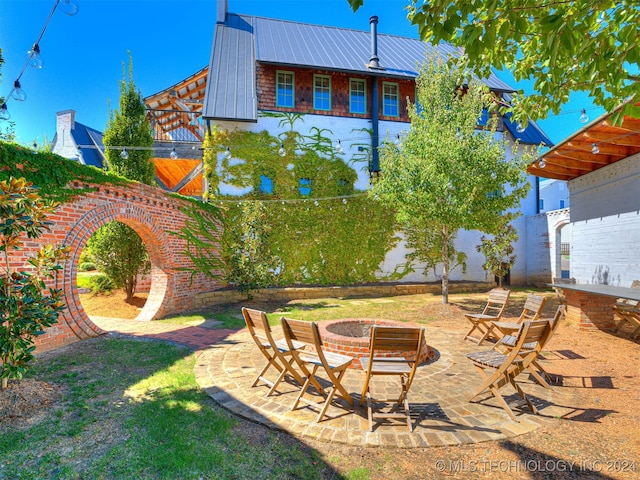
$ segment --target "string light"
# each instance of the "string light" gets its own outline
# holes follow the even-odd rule
[[[0,119],[3,120],[9,120],[11,116],[9,111],[8,110],[6,103],[2,103],[2,105],[0,107]]]
[[[336,153],[341,154],[343,153],[343,149],[340,140],[338,140],[336,144]]]
[[[281,143],[280,147],[278,151],[279,156],[283,157],[286,156],[286,150],[284,146],[285,145]]]
[[[227,146],[224,155],[224,159],[228,160],[232,158],[232,156],[231,152],[230,147]]]
[[[586,111],[586,109],[582,109],[581,112],[581,114],[579,118],[580,123],[586,123],[589,121],[589,117]]]
[[[593,143],[592,146],[591,153],[595,155],[599,154],[600,152],[600,150],[597,143]]]
[[[14,89],[12,90],[11,97],[12,98],[17,101],[25,101],[27,97],[26,93],[21,87],[19,80],[14,81]]]
[[[41,57],[41,53],[39,45],[55,12],[59,8],[64,13],[69,16],[77,14],[79,10],[79,6],[75,0],[56,0],[51,10],[37,39],[33,44],[31,49],[27,53],[27,58],[20,72],[14,82],[14,87],[10,94],[5,96],[5,100],[0,109],[0,120],[10,120],[10,114],[6,102],[11,99],[18,101],[22,101],[26,100],[26,93],[21,87],[20,80],[28,66],[38,69],[42,68],[44,63]]]
[[[538,164],[539,168],[543,169],[544,167],[545,169],[546,163],[544,159],[540,159],[538,162]]]
[[[363,197],[367,197],[369,194],[365,192],[347,195],[330,197],[304,198],[282,199],[243,199],[239,201],[237,198],[211,198],[207,201],[211,203],[227,204],[232,203],[240,207],[242,203],[250,202],[271,203],[280,203],[283,207],[289,204],[309,204],[309,202],[313,202],[314,206],[318,206],[322,202],[339,201],[345,205],[348,203],[348,199],[353,199]]]
[[[176,151],[175,147],[174,147],[169,155],[172,160],[174,160],[178,159],[178,155]]]
[[[129,158],[129,154],[126,148],[123,148],[123,149],[120,154],[120,156],[123,160],[127,160]]]

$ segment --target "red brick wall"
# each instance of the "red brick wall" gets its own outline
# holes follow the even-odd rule
[[[407,111],[407,96],[413,103],[415,99],[415,82],[382,77],[373,77],[327,71],[298,68],[286,68],[260,64],[257,67],[257,84],[258,110],[286,111],[333,116],[339,116],[355,118],[371,118],[371,100],[372,84],[374,80],[378,82],[379,94],[378,111],[380,120],[385,120],[409,122]],[[284,70],[294,72],[295,76],[295,108],[276,107],[276,70]],[[349,113],[349,82],[350,78],[358,78],[367,80],[367,115]],[[316,74],[330,76],[332,96],[331,111],[313,109],[313,78]],[[399,84],[400,117],[388,117],[382,116],[382,82],[391,82]]]
[[[581,329],[588,329],[597,328],[607,330],[615,328],[613,307],[616,302],[616,298],[600,295],[568,289],[563,290],[567,303],[567,311],[566,320],[577,323]]]
[[[77,282],[77,268],[80,255],[87,241],[99,227],[111,221],[117,220],[133,228],[144,241],[152,263],[150,291],[147,301],[137,320],[151,320],[195,308],[196,294],[215,290],[221,286],[202,274],[196,275],[191,283],[189,274],[180,268],[193,266],[190,259],[183,253],[186,247],[185,242],[167,231],[179,231],[187,219],[181,208],[188,205],[188,201],[172,197],[160,189],[140,184],[132,184],[127,186],[101,185],[93,192],[76,197],[74,201],[62,205],[48,219],[52,224],[50,229],[36,241],[27,241],[18,258],[19,265],[26,265],[25,259],[35,253],[42,244],[63,244],[71,248],[70,257],[56,279],[57,287],[63,289],[68,309],[62,314],[58,323],[37,339],[36,343],[38,351],[48,350],[104,333],[92,323],[84,311],[78,295]]]

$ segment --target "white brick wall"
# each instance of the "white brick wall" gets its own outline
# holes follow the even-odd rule
[[[629,287],[634,279],[640,279],[640,153],[578,178],[569,182],[571,198],[571,219],[573,226],[571,242],[571,273],[578,283],[605,284]]]

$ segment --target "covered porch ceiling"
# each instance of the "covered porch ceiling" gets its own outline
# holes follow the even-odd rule
[[[623,108],[623,104],[614,112],[603,115],[560,143],[539,156],[537,160],[528,167],[528,173],[540,177],[561,180],[571,180],[611,164],[640,152],[640,119],[624,115],[622,124],[614,124],[612,116]],[[635,106],[640,106],[640,102],[636,102]]]
[[[154,131],[155,140],[174,141],[183,141],[202,142],[204,137],[204,127],[199,121],[202,114],[208,70],[208,66],[178,83],[144,99]]]

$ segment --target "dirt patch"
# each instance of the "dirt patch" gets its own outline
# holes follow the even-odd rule
[[[21,381],[10,380],[6,389],[0,393],[0,417],[4,425],[13,426],[17,428],[27,428],[51,414],[50,409],[58,401],[61,396],[61,387],[58,385],[44,382],[32,379],[25,379]]]
[[[87,315],[128,319],[135,319],[144,306],[148,297],[148,293],[136,293],[130,301],[126,301],[126,294],[121,290],[115,290],[108,294],[98,294],[88,293],[79,295],[83,307]]]

